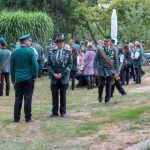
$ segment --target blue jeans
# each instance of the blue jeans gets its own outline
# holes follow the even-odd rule
[[[87,83],[87,87],[88,89],[92,89],[93,87],[93,75],[87,75],[86,78]]]

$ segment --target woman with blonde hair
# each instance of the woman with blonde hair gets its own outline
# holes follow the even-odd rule
[[[85,53],[84,60],[84,65],[83,74],[86,76],[87,86],[88,89],[92,89],[93,87],[93,77],[94,73],[93,64],[95,53],[93,50],[93,44],[92,43],[88,43],[87,46],[87,52]]]

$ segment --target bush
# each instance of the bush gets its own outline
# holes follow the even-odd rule
[[[6,11],[2,11],[1,13],[0,11],[0,35],[4,36],[7,39],[8,43],[12,43],[16,41],[18,38],[24,34],[26,34],[30,33],[31,34],[33,39],[37,40],[42,44],[46,42],[49,38],[53,36],[54,27],[52,19],[46,14],[41,12],[37,12],[29,13],[23,11],[11,12]]]

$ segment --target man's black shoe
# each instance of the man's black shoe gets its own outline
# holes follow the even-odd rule
[[[13,120],[13,123],[19,123],[19,120]]]
[[[99,97],[98,100],[101,104],[103,100],[103,98],[101,97]]]
[[[122,94],[122,96],[127,96],[126,92],[125,94]]]
[[[66,118],[66,114],[61,114],[62,119],[63,118]]]
[[[58,114],[51,114],[50,117],[53,118],[54,117],[58,117]]]
[[[105,100],[106,105],[108,103],[110,102],[107,100]]]
[[[27,123],[34,122],[34,120],[32,119],[24,121]]]

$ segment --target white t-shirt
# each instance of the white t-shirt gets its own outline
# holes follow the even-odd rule
[[[120,56],[120,63],[123,63],[124,61],[124,55],[122,53]]]
[[[137,50],[134,56],[133,52],[132,54],[131,52],[131,57],[134,58],[138,59],[140,55],[140,54]]]

